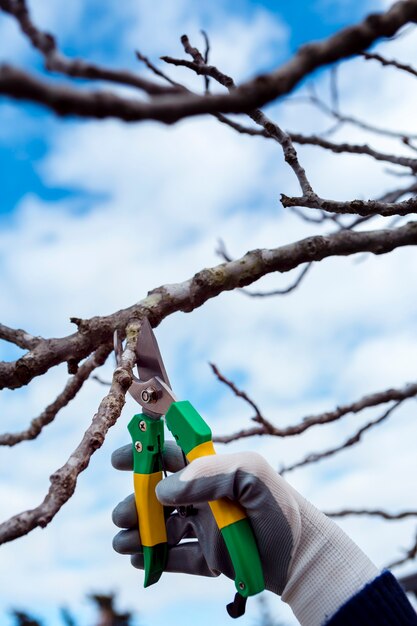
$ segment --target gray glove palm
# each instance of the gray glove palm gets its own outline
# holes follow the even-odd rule
[[[167,470],[173,473],[158,484],[156,494],[161,503],[168,507],[167,532],[169,551],[166,571],[212,576],[222,573],[233,579],[233,569],[224,543],[207,503],[224,497],[239,501],[246,511],[257,541],[267,589],[282,596],[290,605],[302,625],[320,626],[348,599],[377,574],[376,568],[342,530],[301,496],[257,453],[244,453],[210,456],[197,459],[185,467],[181,451],[174,442],[165,442],[164,463]],[[141,570],[143,566],[135,503],[133,494],[119,504],[113,512],[113,521],[122,531],[115,536],[113,544],[117,552],[131,555],[132,564]],[[114,468],[132,471],[132,453],[129,445],[115,451],[112,457]],[[178,511],[178,507],[192,505],[195,513],[184,517]],[[181,539],[195,539],[183,543]]]

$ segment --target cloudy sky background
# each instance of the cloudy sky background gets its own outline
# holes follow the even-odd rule
[[[68,319],[109,313],[141,299],[151,287],[187,279],[197,270],[217,263],[216,244],[220,236],[235,257],[255,247],[275,247],[325,230],[302,222],[279,206],[279,193],[298,193],[296,182],[277,145],[258,138],[244,137],[210,119],[193,119],[168,128],[154,123],[127,125],[114,121],[96,122],[58,119],[38,107],[0,101],[0,157],[2,193],[0,207],[0,306],[2,323],[45,336],[61,336],[74,331]],[[237,293],[225,294],[189,315],[178,313],[163,322],[157,334],[175,392],[193,402],[219,435],[250,424],[251,411],[215,380],[207,363],[211,361],[252,395],[270,419],[282,426],[377,390],[414,381],[417,359],[415,278],[417,262],[413,249],[402,249],[385,256],[325,260],[313,268],[300,288],[288,298],[254,300]],[[82,626],[94,623],[85,593],[118,591],[121,608],[136,611],[142,625],[181,621],[184,625],[229,622],[224,606],[233,596],[233,582],[166,575],[151,589],[142,590],[142,574],[112,550],[111,510],[131,489],[131,477],[110,469],[110,452],[128,441],[126,425],[136,406],[129,400],[121,418],[78,482],[77,492],[49,526],[0,549],[0,622],[10,624],[7,612],[12,606],[33,611],[49,626],[60,625],[59,606],[69,605]],[[209,31],[212,47],[211,61],[238,81],[282,63],[302,42],[325,36],[390,2],[341,0],[289,3],[247,0],[241,3],[179,2],[40,2],[29,3],[38,24],[56,33],[63,51],[116,67],[139,69],[132,52],[137,48],[155,60],[162,54],[182,56],[179,36],[186,31],[193,43],[201,44],[200,28]],[[395,511],[415,507],[415,401],[410,400],[354,449],[287,476],[291,483],[321,508],[372,507]],[[103,394],[103,388],[92,380],[36,441],[0,451],[0,508],[3,519],[38,504],[48,489],[48,476],[63,464],[80,439]],[[417,132],[414,113],[417,82],[412,78],[361,60],[344,62],[340,74],[342,110],[384,127]],[[324,197],[346,199],[376,196],[407,181],[386,173],[386,167],[365,157],[333,156],[313,147],[298,150],[315,189]],[[379,411],[369,411],[325,428],[316,428],[293,440],[255,439],[232,444],[223,451],[252,449],[263,453],[275,468],[338,444]],[[0,395],[0,411],[3,431],[20,431],[59,393],[67,378],[65,367],[57,367],[25,389]],[[401,549],[411,545],[415,532],[413,521],[393,522],[350,518],[340,523],[380,567],[401,555]],[[18,32],[12,19],[0,16],[1,58],[41,72],[43,63]],[[296,103],[270,106],[268,112],[283,128],[307,132],[325,130],[330,120],[308,107]],[[377,148],[407,154],[406,146],[345,126],[335,138],[369,142]],[[415,62],[415,36],[412,32],[378,49],[405,62]],[[288,624],[295,623],[287,607],[268,593],[271,609]],[[263,278],[259,288],[285,287],[294,277],[288,275]],[[329,72],[320,72],[314,80],[320,93],[329,98]],[[177,68],[171,75],[199,90],[203,83]],[[0,359],[15,359],[21,351],[1,341]],[[260,610],[253,599],[241,624],[252,624]],[[110,359],[101,376],[111,377]]]

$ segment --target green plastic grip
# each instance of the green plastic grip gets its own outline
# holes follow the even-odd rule
[[[235,587],[239,594],[246,598],[246,597],[257,594],[265,589],[264,575],[256,541],[248,518],[245,518],[221,529],[221,534],[224,540],[230,556],[234,570],[235,578]]]
[[[136,414],[127,426],[132,439],[135,501],[138,517],[140,535],[144,560],[144,586],[147,587],[157,582],[165,569],[168,551],[167,545],[164,509],[156,497],[155,490],[156,485],[162,478],[162,452],[164,440],[163,420],[155,420],[143,414]]]
[[[226,545],[234,569],[236,590],[244,598],[259,593],[265,589],[265,585],[262,566],[256,541],[249,521],[242,507],[234,501],[225,498],[209,504]],[[208,425],[188,401],[173,402],[166,415],[166,422],[169,429],[189,460],[210,454],[215,454],[212,442],[212,434]]]

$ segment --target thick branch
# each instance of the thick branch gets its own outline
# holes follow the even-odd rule
[[[94,369],[103,365],[109,354],[113,349],[108,346],[102,346],[78,368],[77,374],[70,378],[64,389],[51,404],[47,406],[43,412],[36,418],[31,421],[29,428],[23,431],[15,433],[8,433],[0,435],[0,445],[9,446],[13,446],[25,440],[33,440],[40,434],[44,427],[52,422],[60,410],[69,404],[69,403],[77,394]]]
[[[233,113],[246,112],[254,108],[260,107],[283,95],[290,93],[301,80],[319,68],[364,51],[378,39],[382,37],[391,37],[405,24],[417,21],[417,3],[413,0],[403,0],[396,3],[385,13],[370,15],[357,25],[349,27],[322,41],[305,45],[284,65],[270,73],[259,76],[243,84],[230,94],[197,96],[189,94],[180,94],[172,96],[163,96],[149,103],[145,103],[120,97],[108,92],[86,92],[54,84],[48,84],[12,67],[4,65],[0,67],[0,92],[13,98],[33,101],[44,105],[61,115],[75,115],[94,118],[115,117],[127,121],[138,121],[146,119],[152,119],[167,123],[173,123],[184,117],[207,113]]]
[[[285,288],[262,292],[253,291],[243,288],[239,291],[250,297],[266,297],[280,295],[286,295],[290,293],[296,289],[300,284],[305,276],[312,265],[311,261],[305,266],[296,279],[291,285]],[[216,251],[218,255],[222,258],[227,261],[231,261],[232,258],[227,251],[223,240],[219,239],[218,247]]]
[[[115,371],[109,392],[102,400],[97,412],[79,444],[65,464],[50,477],[51,485],[43,502],[35,508],[21,513],[0,524],[0,544],[13,540],[28,533],[36,527],[45,527],[74,493],[78,476],[88,465],[91,457],[98,448],[100,448],[109,429],[117,421],[125,402],[125,395],[132,381],[132,369],[136,361],[135,348],[140,323],[134,321],[127,330],[128,341],[119,366]]]
[[[122,333],[128,321],[133,318],[149,317],[152,325],[156,326],[167,316],[177,311],[190,312],[222,292],[249,285],[263,276],[273,272],[287,272],[305,263],[335,256],[346,256],[362,252],[370,252],[374,254],[383,254],[399,247],[417,244],[417,222],[411,222],[396,229],[358,232],[344,231],[325,236],[314,236],[274,249],[260,249],[249,252],[239,259],[200,271],[192,278],[182,283],[163,286],[152,291],[143,300],[132,306],[107,316],[93,318],[86,320],[74,319],[80,331],[63,338],[46,340],[18,360],[10,363],[0,363],[0,388],[17,388],[26,384],[35,377],[44,373],[51,367],[67,360],[80,361],[101,345],[111,343],[114,330],[119,329]]]
[[[165,87],[125,70],[115,70],[87,62],[80,59],[71,59],[65,56],[59,51],[55,37],[49,33],[41,30],[35,25],[30,15],[24,0],[0,0],[0,8],[4,11],[15,17],[22,31],[34,46],[44,57],[46,69],[71,77],[105,81],[134,87],[141,90],[150,95],[163,95],[177,93],[178,90],[173,87]]]

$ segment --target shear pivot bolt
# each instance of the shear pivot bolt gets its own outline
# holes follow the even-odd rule
[[[152,404],[156,402],[157,400],[157,392],[155,388],[153,387],[149,387],[142,391],[141,396],[142,400],[146,403],[148,404]]]
[[[139,428],[142,432],[146,431],[147,427],[146,422],[142,420],[142,421],[139,422]]]
[[[238,586],[240,590],[244,590],[245,588],[245,583],[241,581],[238,584]]]
[[[143,447],[141,442],[140,441],[136,441],[134,445],[136,451],[138,452],[142,452]]]

